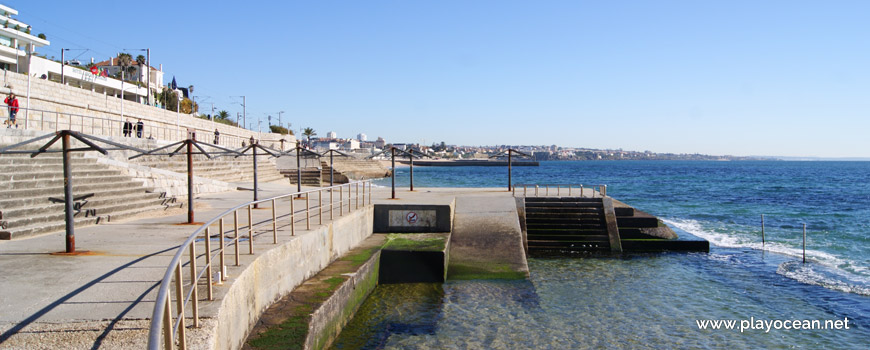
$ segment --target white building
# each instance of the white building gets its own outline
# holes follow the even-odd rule
[[[363,133],[359,133],[357,136],[357,140],[363,142],[367,141],[367,135]]]
[[[337,133],[333,131],[331,131],[327,133],[327,138],[334,139],[338,138],[337,137]]]
[[[48,46],[51,42],[33,35],[31,26],[17,20],[11,17],[18,14],[17,10],[11,8],[4,5],[0,4],[0,43],[0,68],[11,71],[22,73],[27,72],[31,57],[36,47]]]

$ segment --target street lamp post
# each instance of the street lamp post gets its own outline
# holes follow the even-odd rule
[[[61,56],[62,54],[61,61],[61,81],[62,85],[65,85],[65,74],[64,69],[66,64],[65,61],[65,52],[70,50],[71,49],[62,48],[61,51]]]

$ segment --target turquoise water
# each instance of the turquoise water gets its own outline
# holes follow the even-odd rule
[[[607,184],[609,195],[663,218],[680,235],[692,234],[712,241],[710,253],[637,254],[614,258],[530,259],[531,280],[527,282],[485,281],[453,281],[440,285],[405,285],[379,286],[335,344],[335,348],[653,348],[843,348],[866,349],[870,343],[870,243],[870,162],[707,162],[627,161],[619,162],[543,162],[540,167],[514,168],[514,183],[560,183]],[[505,187],[507,169],[482,167],[455,168],[437,167],[415,167],[415,187]],[[696,321],[710,319],[743,320],[838,320],[849,319],[850,329],[793,330],[700,330]],[[801,264],[801,226],[807,224],[807,264]],[[765,214],[767,245],[761,250],[760,215]],[[400,185],[407,186],[407,167],[396,172]],[[390,186],[388,178],[380,184]]]

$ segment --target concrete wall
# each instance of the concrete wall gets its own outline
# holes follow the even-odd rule
[[[273,303],[368,237],[372,234],[373,208],[369,207],[355,211],[327,225],[306,233],[263,253],[237,277],[220,303],[220,309],[213,329],[208,332],[211,338],[207,341],[209,349],[239,349],[261,314]]]
[[[283,137],[287,146],[295,143],[295,137],[291,135],[282,135],[265,132],[261,133],[193,117],[130,101],[124,101],[124,118],[121,117],[121,98],[72,86],[65,86],[55,82],[32,77],[30,83],[30,105],[27,104],[28,79],[27,74],[20,74],[13,72],[4,72],[0,94],[7,95],[10,90],[16,93],[21,108],[33,109],[33,111],[21,110],[17,116],[19,127],[24,127],[26,116],[28,129],[44,130],[71,129],[90,134],[108,136],[121,136],[123,120],[129,117],[134,124],[139,117],[145,125],[143,138],[150,137],[171,141],[176,141],[186,138],[188,129],[196,130],[199,140],[212,140],[215,129],[220,131],[221,146],[238,147],[252,137],[261,140],[261,144],[278,149],[280,145],[279,140]]]
[[[374,210],[374,232],[381,233],[407,233],[450,232],[452,219],[451,213],[453,209],[448,205],[427,205],[377,204]]]

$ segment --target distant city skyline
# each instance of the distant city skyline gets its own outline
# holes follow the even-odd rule
[[[348,138],[361,133],[383,137],[390,142],[471,145],[516,144],[717,155],[809,157],[870,157],[870,49],[864,44],[870,33],[866,20],[869,1],[641,1],[603,2],[550,1],[542,3],[513,1],[367,2],[250,2],[239,4],[192,1],[134,11],[128,3],[102,3],[96,14],[76,3],[15,0],[1,2],[18,10],[22,21],[32,24],[36,33],[45,33],[51,45],[37,52],[59,58],[61,48],[70,48],[67,59],[103,61],[122,51],[133,53],[149,47],[153,66],[163,65],[167,82],[175,76],[181,86],[194,85],[201,111],[226,110],[234,116],[241,112],[241,96],[246,96],[248,123],[268,125],[268,115],[292,123],[292,130],[310,127],[325,135],[329,130]]]

